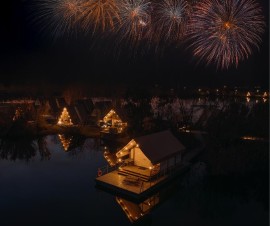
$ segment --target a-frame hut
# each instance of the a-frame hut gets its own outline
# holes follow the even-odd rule
[[[118,114],[117,114],[115,110],[111,109],[103,118],[100,122],[101,132],[110,133],[123,133],[125,130],[127,126],[127,123],[122,121],[122,120]]]
[[[70,113],[67,108],[68,107],[64,107],[60,116],[59,117],[57,124],[60,125],[68,126],[72,126],[73,124],[72,117],[71,119]]]
[[[181,161],[181,157],[182,153],[185,149],[184,145],[168,130],[148,135],[132,139],[129,143],[116,153],[117,158],[119,163],[123,163],[119,170],[123,175],[130,175],[128,174],[144,177],[144,179],[149,180],[153,176],[163,170],[169,170],[177,166]]]

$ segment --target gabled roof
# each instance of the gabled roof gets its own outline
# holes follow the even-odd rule
[[[109,111],[112,107],[112,102],[110,101],[99,101],[101,102],[96,102],[94,106],[95,108],[100,110],[102,114],[103,115],[104,115],[109,112]]]
[[[86,124],[89,120],[90,115],[87,114],[87,110],[83,104],[79,103],[75,105],[74,108],[76,112],[78,118],[78,122],[80,122],[80,124]]]
[[[94,105],[91,99],[80,99],[82,100],[77,100],[76,105],[79,106],[81,107],[79,108],[84,108],[87,113],[89,114],[93,111],[94,107]]]
[[[185,148],[183,144],[168,130],[144,136],[136,138],[134,138],[135,142],[139,145],[139,147],[149,160],[154,164],[158,163],[184,150],[185,150]]]

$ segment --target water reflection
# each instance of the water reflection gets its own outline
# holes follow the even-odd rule
[[[43,160],[47,160],[51,159],[52,154],[50,150],[50,145],[58,145],[60,143],[64,152],[68,152],[72,155],[76,155],[80,152],[87,150],[98,150],[100,143],[98,139],[90,139],[82,136],[76,135],[69,135],[59,134],[59,135],[36,137],[38,138],[32,137],[15,138],[7,137],[2,137],[0,140],[0,159],[10,160],[14,161],[18,159],[19,160],[24,160],[28,161],[36,157],[40,157],[42,161]]]
[[[58,136],[64,150],[64,151],[68,151],[72,140],[73,136],[70,135],[60,134]]]
[[[34,157],[39,153],[42,159],[49,159],[51,155],[51,154],[47,148],[46,140],[45,137],[40,137],[35,141],[31,138],[18,138],[16,139],[12,138],[8,138],[2,137],[0,141],[0,157],[1,159],[12,160],[25,160],[27,161]]]
[[[100,143],[99,139],[93,139],[89,138],[79,135],[62,134],[58,134],[58,138],[64,151],[67,152],[68,152],[73,155],[77,155],[76,154],[85,150],[99,149]]]
[[[121,208],[123,212],[127,217],[131,223],[142,223],[146,221],[148,222],[149,221],[149,217],[151,218],[150,214],[152,210],[160,205],[177,193],[182,185],[179,180],[175,180],[155,193],[144,200],[140,202],[136,202],[117,196],[116,197],[116,201],[119,205]]]

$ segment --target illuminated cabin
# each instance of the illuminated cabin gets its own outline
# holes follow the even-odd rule
[[[71,118],[70,113],[66,107],[64,107],[62,112],[59,117],[58,120],[57,124],[60,125],[69,126],[73,125],[72,119]]]
[[[168,130],[148,135],[132,139],[129,143],[116,153],[117,158],[117,162],[121,164],[119,168],[119,174],[136,176],[148,182],[150,179],[161,171],[165,172],[164,171],[172,169],[181,163],[181,157],[182,153],[185,149],[184,145]]]
[[[101,132],[106,133],[112,133],[116,134],[123,133],[125,130],[127,126],[127,123],[122,121],[118,114],[113,110],[110,110],[102,120],[100,120],[99,124],[101,128]]]

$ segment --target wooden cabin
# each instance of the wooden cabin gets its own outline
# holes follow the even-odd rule
[[[104,133],[109,133],[118,134],[123,133],[127,126],[127,123],[122,121],[118,114],[112,109],[104,116],[105,117],[101,120],[100,120],[99,124],[101,128],[101,132]]]
[[[58,119],[58,125],[63,125],[67,126],[76,125],[86,125],[90,124],[90,115],[87,110],[85,106],[81,103],[83,102],[78,102],[73,105],[65,107],[63,109]]]
[[[97,101],[99,102],[95,102],[94,105],[91,115],[91,119],[96,122],[96,125],[99,125],[99,122],[102,117],[103,116],[108,113],[111,108],[112,110],[112,102],[110,101]]]
[[[64,107],[61,114],[60,114],[57,124],[63,126],[61,125],[68,126],[72,126],[74,124],[71,117],[70,112],[71,111],[68,111],[67,107]]]
[[[185,149],[184,145],[168,130],[148,135],[132,139],[129,143],[116,153],[117,161],[122,164],[119,168],[119,172],[124,175],[129,175],[133,176],[138,177],[147,181],[151,179],[155,175],[162,171],[167,171],[174,168],[176,166],[181,163],[181,157],[182,153]]]

